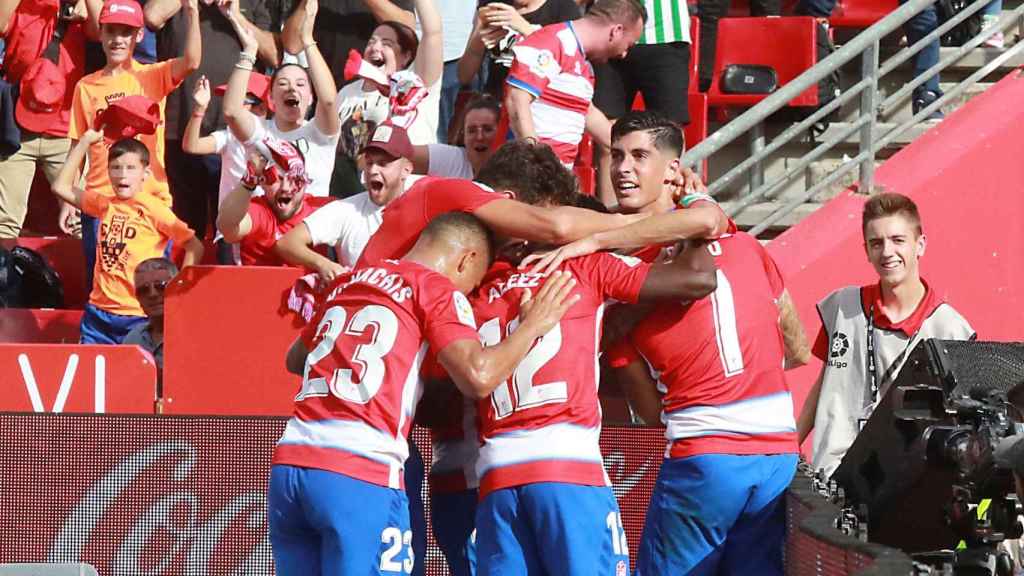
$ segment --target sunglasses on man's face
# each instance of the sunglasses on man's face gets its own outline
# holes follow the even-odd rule
[[[140,285],[136,285],[135,290],[137,295],[145,294],[152,292],[156,294],[163,294],[169,281],[159,281]]]

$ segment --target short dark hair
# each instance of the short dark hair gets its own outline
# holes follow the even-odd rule
[[[565,168],[549,146],[542,144],[534,144],[520,140],[505,143],[493,154],[481,168],[475,180],[497,190],[510,190],[516,195],[516,199],[525,203],[535,205],[548,204],[562,206],[574,204],[574,198],[578,191],[578,183],[574,174]]]
[[[667,117],[656,112],[650,111],[631,111],[615,121],[612,127],[611,138],[613,143],[620,138],[637,131],[645,131],[649,133],[655,147],[660,151],[669,153],[677,157],[682,155],[685,148],[685,140],[683,132],[679,125]]]
[[[378,26],[385,26],[391,29],[397,37],[399,48],[410,55],[409,60],[410,65],[415,61],[418,52],[419,40],[416,31],[407,25],[397,21],[389,20],[380,23]]]
[[[133,138],[122,138],[114,143],[108,151],[108,162],[111,162],[126,154],[136,154],[139,158],[143,166],[149,166],[150,162],[150,153],[145,144],[140,141]]]
[[[646,9],[642,1],[638,0],[596,0],[587,12],[587,16],[598,18],[607,22],[611,22],[623,24],[628,24],[638,19],[643,23],[646,23],[648,16]]]
[[[470,213],[459,211],[450,211],[434,217],[423,231],[420,236],[432,239],[445,239],[464,246],[471,244],[479,244],[487,251],[486,256],[489,263],[495,254],[493,233],[480,219]]]
[[[917,205],[907,196],[897,193],[884,192],[873,196],[864,205],[862,217],[862,233],[866,232],[866,227],[871,221],[894,215],[901,215],[914,227],[919,237],[923,231]]]

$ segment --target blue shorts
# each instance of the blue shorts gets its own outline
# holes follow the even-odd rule
[[[146,322],[147,318],[143,316],[125,316],[104,311],[90,304],[85,304],[80,326],[80,344],[97,344],[112,345],[121,344],[124,338],[136,325]]]
[[[664,460],[649,504],[638,556],[636,576],[683,575],[738,575],[781,576],[783,572],[783,551],[785,536],[785,492],[796,471],[797,454],[740,456],[736,455],[710,454]]]
[[[267,496],[269,533],[277,575],[281,576],[304,575],[404,575],[412,573],[414,558],[411,546],[412,534],[409,526],[408,501],[404,491],[380,486],[329,471],[284,465],[272,465]]]
[[[447,493],[431,492],[431,522],[435,539],[446,559],[450,573],[454,576],[473,576],[476,572],[476,556],[474,531],[478,492],[475,488],[458,492]]]
[[[628,547],[617,503],[610,487],[587,486],[564,483],[536,483],[493,491],[478,504],[476,520],[477,573],[482,576],[627,576],[629,572]]]

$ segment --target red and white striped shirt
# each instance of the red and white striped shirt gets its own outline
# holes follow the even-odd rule
[[[338,280],[335,288],[301,336],[308,350],[302,387],[296,398],[295,411],[276,447],[272,463],[328,470],[389,488],[403,488],[403,466],[408,454],[407,439],[422,390],[420,368],[429,347],[439,351],[456,340],[478,340],[470,304],[446,277],[415,263],[385,260],[371,267],[359,268]]]
[[[619,345],[608,351],[610,365],[618,368],[636,359],[637,350],[647,361],[663,390],[663,419],[669,444],[666,457],[686,457],[702,454],[771,454],[798,452],[791,394],[783,372],[784,352],[777,301],[784,289],[783,280],[773,260],[755,238],[742,232],[720,238],[708,246],[718,268],[717,290],[709,296],[691,303],[663,302],[635,327],[630,338],[635,350]]]
[[[599,445],[601,414],[598,396],[599,374],[597,355],[605,303],[609,299],[635,304],[651,266],[631,257],[598,253],[565,262],[561,268],[572,273],[579,283],[574,291],[582,298],[567,312],[558,325],[537,341],[510,378],[478,405],[482,441],[477,468],[481,498],[495,490],[537,482],[557,482],[596,486],[609,485]],[[479,333],[485,345],[495,345],[517,326],[520,302],[524,289],[537,290],[543,283],[543,276],[511,269],[481,286],[471,298],[476,316],[480,318]]]
[[[534,96],[530,111],[538,140],[550,146],[564,165],[573,166],[585,127],[585,117],[594,96],[594,73],[570,21],[546,26],[528,36],[513,47],[514,59],[506,81],[510,86],[524,90]]]

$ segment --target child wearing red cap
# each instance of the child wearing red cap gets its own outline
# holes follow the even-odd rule
[[[182,57],[147,65],[138,63],[132,57],[136,43],[142,40],[145,25],[141,6],[134,0],[105,0],[99,17],[101,45],[106,59],[104,68],[82,78],[75,87],[68,134],[74,143],[93,127],[97,116],[114,102],[128,96],[139,95],[159,103],[160,122],[153,134],[138,137],[147,149],[153,151],[152,172],[154,176],[146,181],[144,193],[155,195],[169,208],[171,201],[164,164],[164,130],[162,125],[165,99],[201,62],[201,45],[197,0],[180,0],[189,20],[188,41]],[[108,148],[113,142],[100,139],[89,150],[89,168],[86,177],[86,189],[109,198],[114,195],[106,168]],[[96,222],[86,217],[83,221],[83,249],[87,263],[87,275],[91,273],[96,240],[95,231]]]
[[[85,308],[81,324],[81,344],[119,344],[132,328],[145,321],[145,315],[134,293],[134,272],[137,265],[145,260],[162,256],[170,239],[184,246],[184,267],[196,263],[202,258],[203,247],[193,231],[172,212],[160,199],[143,191],[145,182],[151,178],[149,151],[142,142],[133,138],[122,138],[113,143],[107,154],[106,170],[113,194],[109,196],[89,187],[83,190],[73,186],[87,152],[99,146],[104,134],[92,129],[85,131],[72,150],[52,187],[53,192],[62,200],[102,222],[99,233],[95,271],[95,284]]]

